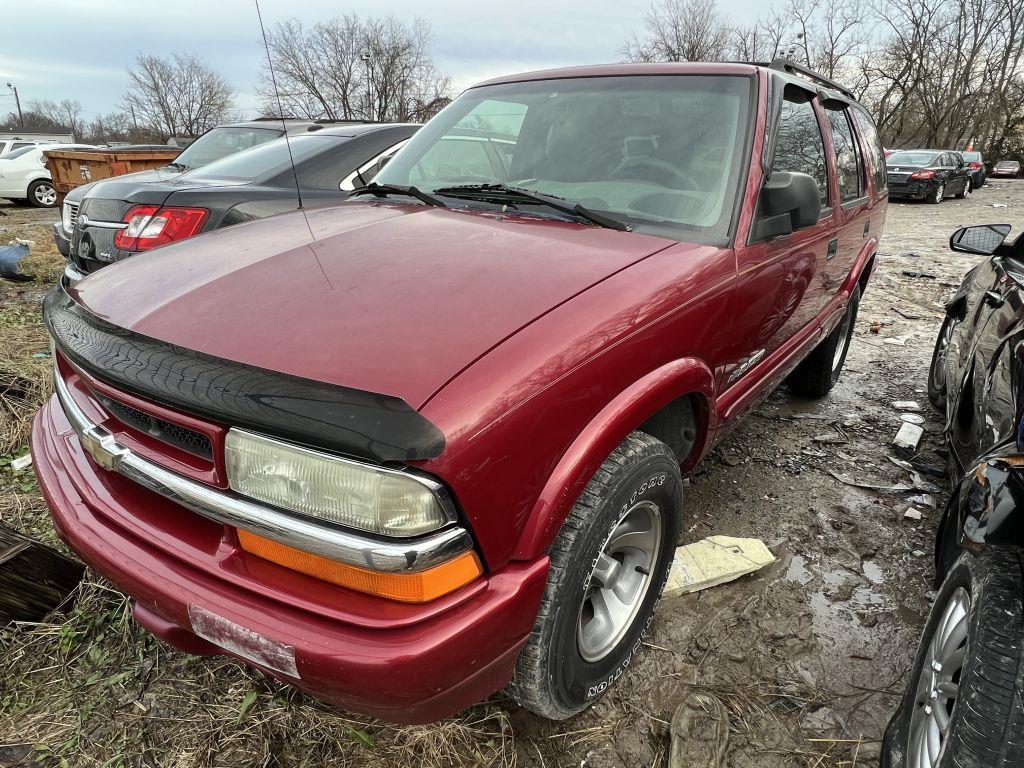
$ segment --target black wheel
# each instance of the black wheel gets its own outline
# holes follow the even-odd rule
[[[797,367],[789,376],[787,380],[792,391],[800,397],[819,398],[827,394],[835,384],[838,379],[845,361],[853,335],[861,294],[860,287],[856,286],[843,319],[840,323]]]
[[[930,203],[937,204],[941,203],[943,201],[945,194],[945,184],[940,182],[927,198]]]
[[[648,628],[667,578],[681,528],[682,490],[679,461],[664,443],[642,432],[633,432],[603,463],[572,509],[549,552],[551,563],[546,587],[535,625],[519,657],[509,694],[524,707],[546,718],[564,719],[578,713],[603,695],[626,670]]]
[[[934,349],[929,371],[927,391],[929,400],[935,408],[942,411],[945,407],[947,387],[946,378],[946,354],[949,342],[958,321],[954,318],[947,316],[940,327]]]
[[[889,723],[884,736],[882,765],[897,768],[1005,768],[1024,764],[1024,744],[1018,735],[1024,732],[1024,709],[1018,703],[1024,689],[1024,612],[1021,607],[1024,588],[1019,551],[995,548],[980,555],[962,554],[946,577],[931,610],[900,708]]]
[[[955,195],[956,199],[965,199],[971,194],[973,186],[971,179],[968,177],[965,181],[963,187],[961,191]]]
[[[57,197],[56,192],[51,181],[42,179],[31,182],[27,190],[29,203],[35,207],[50,208],[55,206]]]

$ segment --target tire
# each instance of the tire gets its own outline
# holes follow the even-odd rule
[[[955,195],[956,199],[965,199],[971,194],[973,185],[969,176],[965,182],[963,188],[960,192]]]
[[[45,208],[51,208],[56,206],[56,193],[51,180],[39,179],[30,184],[27,191],[29,203],[34,207]]]
[[[929,369],[927,391],[929,401],[938,411],[943,411],[945,407],[947,387],[947,383],[945,379],[945,355],[950,339],[958,321],[948,315],[940,327],[936,341]]]
[[[994,548],[977,555],[963,553],[945,579],[931,611],[900,707],[890,722],[883,739],[882,765],[897,768],[925,765],[934,768],[1008,768],[1024,764],[1024,707],[1019,706],[1024,684],[1024,583],[1019,549]],[[949,637],[948,647],[963,650],[963,660],[934,669],[931,664],[936,657],[950,654],[933,653],[932,640]],[[930,730],[937,744],[925,762],[915,762],[921,725]],[[959,612],[963,620],[944,623],[956,599],[962,601]],[[956,697],[949,698],[949,683],[957,685]],[[947,729],[943,734],[938,723],[948,719]],[[937,690],[936,679],[947,690]]]
[[[837,382],[847,355],[852,338],[858,311],[861,294],[859,284],[854,289],[843,320],[797,367],[789,376],[787,380],[793,393],[800,397],[816,399],[825,396]]]
[[[559,721],[578,713],[598,699],[624,674],[646,633],[665,584],[679,536],[681,524],[682,486],[678,459],[664,443],[644,433],[634,431],[603,463],[572,509],[549,551],[550,570],[536,622],[518,659],[509,693],[520,705],[541,716]],[[622,585],[603,590],[600,579],[602,555],[610,551],[620,566],[612,577],[628,586],[634,578],[644,583],[633,594],[636,599],[632,611],[624,611],[621,631],[602,634],[594,629],[603,626],[596,609],[602,595]],[[656,543],[656,551],[643,561],[643,548],[627,548],[625,553],[611,549],[623,530],[643,537],[643,520],[650,521],[648,537],[636,540]],[[631,563],[651,563],[649,568],[627,568]],[[655,531],[652,514],[660,518],[660,531]],[[604,637],[607,648],[598,647],[594,639]]]
[[[943,201],[945,194],[945,183],[939,183],[935,190],[930,193],[927,198],[928,202],[935,204],[939,204]]]

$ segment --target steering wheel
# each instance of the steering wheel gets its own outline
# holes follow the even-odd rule
[[[611,178],[629,178],[626,174],[629,170],[645,168],[653,171],[662,178],[669,177],[674,181],[680,182],[672,188],[687,190],[700,190],[700,185],[693,176],[665,160],[648,156],[625,158],[613,169],[610,175]],[[641,180],[660,182],[658,178],[652,178],[650,174],[645,176],[641,175]],[[664,186],[672,186],[670,183]]]

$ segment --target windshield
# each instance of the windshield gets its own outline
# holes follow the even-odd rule
[[[900,151],[894,153],[887,158],[887,165],[900,165],[925,166],[931,163],[937,157],[937,153],[930,152]]]
[[[0,159],[7,160],[14,159],[37,149],[38,147],[34,145],[19,148],[6,153]]]
[[[246,151],[233,154],[211,163],[198,170],[191,171],[181,177],[190,181],[201,181],[218,180],[244,182],[267,181],[290,169],[292,160],[298,165],[304,160],[346,141],[344,137],[318,134],[305,134],[287,139],[281,138],[265,143]],[[294,185],[294,180],[289,173],[288,184]]]
[[[281,136],[284,132],[280,129],[241,127],[224,127],[212,129],[198,138],[178,155],[174,163],[183,165],[190,169],[202,167],[212,162],[242,150],[253,147]]]
[[[980,152],[970,151],[960,152],[966,162],[980,162],[982,158]]]
[[[380,184],[413,185],[426,192],[469,184],[500,183],[570,200],[639,229],[674,238],[684,237],[705,242],[727,241],[745,141],[751,93],[751,78],[738,76],[669,75],[559,79],[483,86],[467,91],[416,134],[374,180]],[[530,213],[546,213],[551,209],[529,208]]]

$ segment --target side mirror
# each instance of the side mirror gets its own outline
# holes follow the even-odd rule
[[[755,229],[755,239],[762,240],[791,233],[796,230],[812,226],[818,222],[821,209],[820,190],[816,182],[810,175],[798,172],[773,172],[761,190],[760,205],[760,216]]]
[[[956,230],[950,238],[949,246],[952,251],[983,255],[992,255],[1005,240],[1012,228],[1011,224],[995,224],[993,225],[979,225],[966,227]]]

